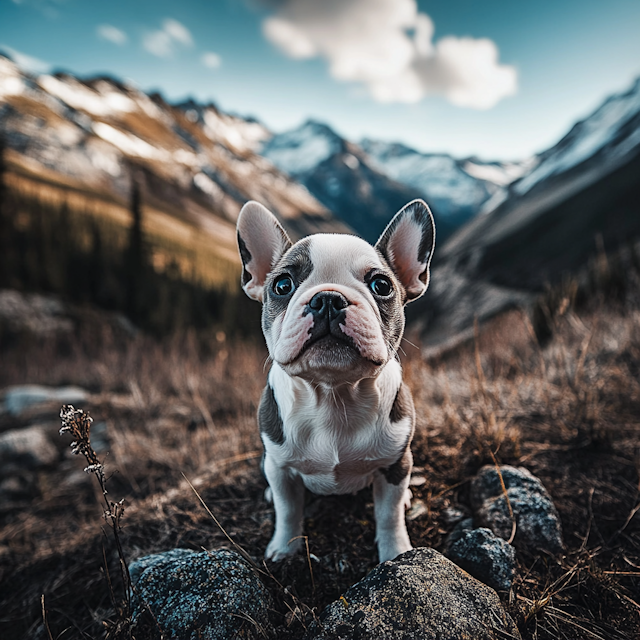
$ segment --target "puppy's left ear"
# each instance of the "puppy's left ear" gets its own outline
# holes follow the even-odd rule
[[[429,282],[429,268],[435,244],[435,227],[433,217],[426,203],[419,199],[411,202],[398,212],[382,234],[375,247],[384,257],[405,289],[407,296],[407,301],[411,301],[421,296],[427,289]]]

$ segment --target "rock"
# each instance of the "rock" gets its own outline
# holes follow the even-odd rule
[[[477,580],[436,551],[428,548],[417,548],[403,554],[394,560],[380,564],[323,611],[318,622],[312,623],[304,640],[347,640],[383,638],[387,640],[496,640],[500,638],[520,638],[519,631],[510,616],[505,612],[495,591]]]
[[[34,469],[51,464],[58,459],[58,452],[47,436],[45,428],[39,425],[29,427],[10,430],[0,434],[0,475],[6,476],[23,469]]]
[[[0,290],[0,326],[6,326],[10,331],[26,332],[45,336],[60,333],[70,333],[73,329],[73,321],[67,317],[67,310],[60,300],[52,296],[46,296],[38,294],[28,294],[12,290]]]
[[[511,587],[515,566],[515,549],[503,539],[496,536],[490,529],[484,528],[462,530],[457,539],[450,542],[446,553],[447,557],[476,578],[494,589],[508,591]]]
[[[516,468],[505,465],[500,467],[510,504],[516,520],[516,533],[513,544],[518,548],[528,552],[543,551],[554,555],[562,552],[564,548],[560,520],[556,509],[549,495],[539,479],[522,467]],[[495,467],[489,465],[482,468],[471,484],[470,495],[471,502],[476,512],[475,517],[477,523],[490,529],[498,536],[506,540],[510,538],[512,529],[512,522],[505,496]]]
[[[3,410],[16,417],[25,410],[32,406],[43,403],[55,401],[61,405],[66,404],[74,404],[85,402],[88,397],[88,393],[79,387],[71,386],[56,388],[37,385],[20,385],[6,388],[3,393]]]
[[[220,549],[209,552],[197,552],[184,549],[175,549],[170,551],[144,557],[131,564],[130,572],[135,591],[133,599],[133,621],[136,625],[142,620],[148,606],[166,638],[174,640],[214,640],[262,638],[273,632],[268,617],[268,610],[271,605],[269,593],[247,562],[238,554],[232,551]]]

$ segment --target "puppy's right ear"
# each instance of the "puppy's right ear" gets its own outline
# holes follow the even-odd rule
[[[237,223],[237,237],[240,255],[243,263],[242,286],[246,294],[254,300],[262,301],[264,284],[267,276],[281,256],[285,253],[292,244],[287,234],[273,214],[262,205],[254,201],[250,201],[244,205],[239,215]]]

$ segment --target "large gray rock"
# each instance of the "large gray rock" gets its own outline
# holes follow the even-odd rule
[[[322,613],[318,623],[313,623],[304,640],[363,640],[367,639],[404,640],[494,640],[506,638],[519,639],[520,635],[513,621],[503,608],[495,591],[477,580],[436,551],[428,548],[419,548],[404,553],[394,560],[381,563],[366,577],[346,591],[341,598],[328,606]]]
[[[495,535],[490,529],[483,528],[465,529],[452,532],[446,555],[459,566],[481,581],[494,589],[508,591],[511,587],[515,566],[515,549],[503,539]]]
[[[133,608],[133,623],[138,624],[149,608],[166,638],[174,640],[216,640],[262,638],[271,634],[272,630],[267,614],[271,603],[269,593],[247,562],[238,554],[232,551],[220,549],[209,552],[198,552],[182,549],[177,549],[144,557],[131,564],[130,573],[134,587]]]
[[[35,405],[54,401],[60,405],[67,404],[78,404],[86,401],[88,397],[88,393],[83,389],[74,386],[60,387],[58,388],[39,385],[20,385],[6,388],[2,393],[3,398],[2,409],[12,415],[17,416],[27,409]]]
[[[29,427],[10,430],[0,434],[0,476],[5,476],[26,469],[35,469],[54,463],[58,458],[58,451],[47,436],[46,429],[42,426],[36,425]]]
[[[561,526],[558,514],[551,498],[540,481],[525,468],[505,465],[500,467],[508,498],[516,521],[516,534],[513,543],[516,547],[528,552],[543,551],[552,554],[560,554],[564,549]],[[489,528],[498,536],[506,540],[510,538],[512,529],[512,522],[506,498],[495,466],[484,466],[471,483],[470,494],[471,503],[475,511],[475,521],[482,526]]]

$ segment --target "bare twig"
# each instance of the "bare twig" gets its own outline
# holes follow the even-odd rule
[[[48,622],[46,614],[45,603],[45,596],[43,593],[41,596],[41,601],[42,615],[43,621],[49,640],[53,640],[53,638]]]

